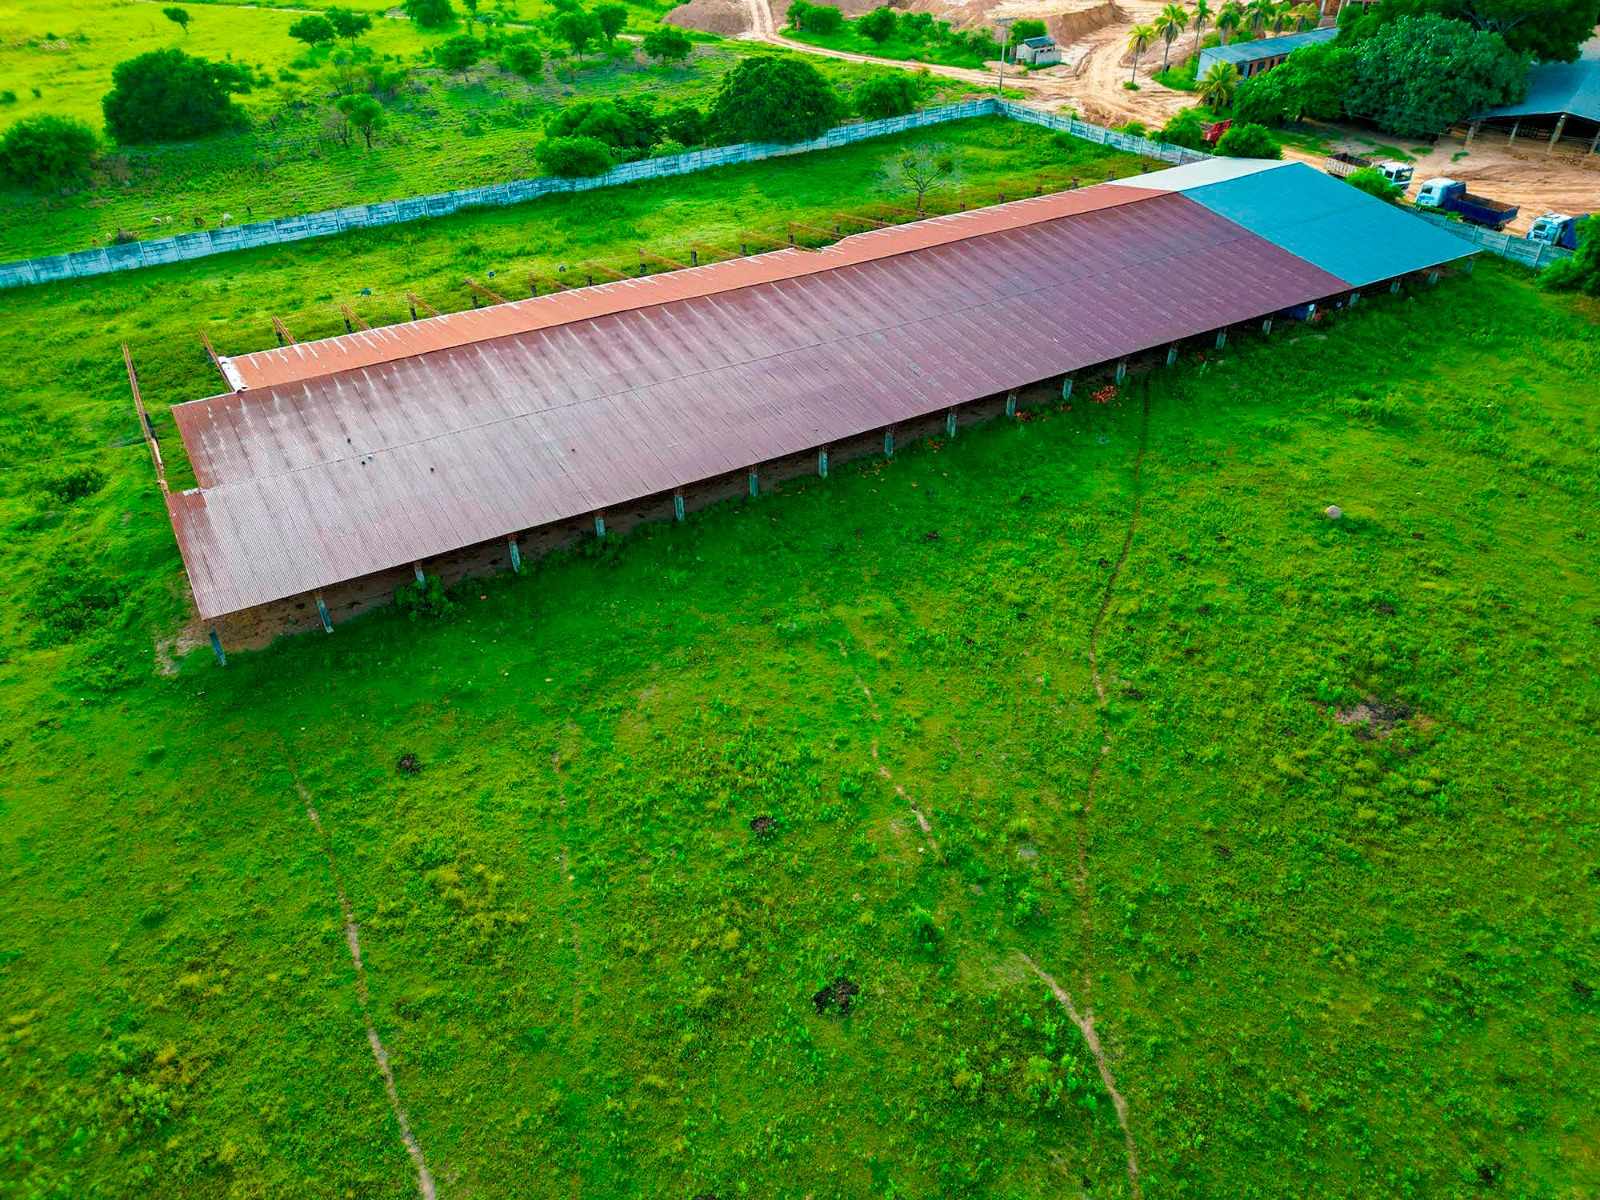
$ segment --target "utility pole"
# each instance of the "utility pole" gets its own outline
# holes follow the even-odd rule
[[[999,64],[997,83],[997,96],[1003,99],[1004,68],[1006,64],[1007,48],[1010,27],[1014,18],[1004,17],[996,19],[997,35],[1000,47]]]

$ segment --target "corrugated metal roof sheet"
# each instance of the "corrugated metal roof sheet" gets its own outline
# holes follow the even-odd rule
[[[261,387],[375,364],[443,348],[472,343],[639,308],[793,278],[1147,198],[1145,194],[1111,183],[855,234],[820,250],[787,250],[589,287],[238,356],[222,358],[224,373],[236,389]]]
[[[937,221],[866,236],[882,254],[837,253],[832,267],[664,301],[661,289],[643,306],[561,320],[429,352],[404,341],[404,356],[176,407],[173,412],[202,486],[168,501],[201,616],[214,617],[664,491],[1345,290],[1343,281],[1181,196],[1133,190],[1110,205],[1084,204],[1079,211],[1064,216],[1032,201],[1037,220],[1017,225],[1007,213],[968,214],[967,230],[998,219],[1004,227],[957,239],[936,235]]]
[[[1247,63],[1288,54],[1305,46],[1330,42],[1338,36],[1338,28],[1330,27],[1282,35],[1245,42],[1233,42],[1225,46],[1208,47],[1202,52],[1203,64],[1208,65],[1213,62]]]
[[[1481,117],[1509,117],[1565,113],[1600,123],[1600,38],[1586,44],[1582,57],[1577,62],[1537,64],[1529,70],[1529,94],[1520,102],[1492,109],[1477,115]]]
[[[1230,179],[1185,188],[1183,195],[1340,278],[1355,288],[1472,255],[1476,248],[1453,235],[1303,163],[1281,163],[1273,169],[1242,174]]]

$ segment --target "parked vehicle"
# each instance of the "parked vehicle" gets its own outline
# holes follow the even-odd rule
[[[1586,218],[1584,214],[1574,215],[1546,212],[1534,221],[1527,236],[1531,240],[1575,251],[1578,245],[1578,224]]]
[[[1203,139],[1206,144],[1215,146],[1222,136],[1228,132],[1232,124],[1231,118],[1207,124],[1203,132]]]
[[[1426,180],[1422,185],[1415,201],[1418,207],[1433,208],[1460,215],[1465,221],[1501,231],[1518,213],[1520,208],[1467,192],[1464,182],[1442,177]]]
[[[1340,151],[1329,157],[1324,164],[1327,173],[1342,178],[1362,169],[1377,168],[1389,182],[1403,186],[1408,185],[1412,180],[1414,171],[1411,165],[1392,160],[1378,161]]]

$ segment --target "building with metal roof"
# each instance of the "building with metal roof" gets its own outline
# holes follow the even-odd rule
[[[1054,38],[1047,36],[1037,36],[1022,40],[1015,48],[1015,61],[1036,67],[1057,64],[1062,61],[1061,51]]]
[[[1485,121],[1510,130],[1512,137],[1525,136],[1531,143],[1547,138],[1552,146],[1564,138],[1587,142],[1587,153],[1600,153],[1600,37],[1586,43],[1578,60],[1570,63],[1539,63],[1530,68],[1528,93],[1522,101],[1488,110],[1475,116],[1472,127],[1474,134]]]
[[[1221,63],[1232,63],[1243,77],[1249,77],[1278,66],[1293,52],[1306,46],[1321,44],[1333,41],[1338,35],[1337,28],[1327,27],[1244,42],[1238,42],[1202,49],[1197,67],[1197,76],[1203,78],[1212,66]]]
[[[219,360],[231,391],[172,408],[199,486],[166,498],[200,617],[209,621],[290,599],[322,605],[322,591],[487,544],[508,545],[557,523],[602,518],[606,510],[752,470],[759,465],[956,411],[960,406],[1333,297],[1471,254],[1469,245],[1302,164],[1233,162],[1190,167],[858,234],[820,250],[788,249]]]

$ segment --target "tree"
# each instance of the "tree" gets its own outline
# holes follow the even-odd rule
[[[1353,54],[1349,48],[1330,44],[1303,47],[1294,52],[1277,68],[1251,77],[1239,85],[1234,103],[1235,116],[1240,120],[1273,126],[1296,122],[1306,117],[1332,120],[1343,115],[1347,96],[1353,80]]]
[[[1162,70],[1164,72],[1168,69],[1171,47],[1173,42],[1186,27],[1188,22],[1188,12],[1180,3],[1169,2],[1161,10],[1154,23],[1154,28],[1164,43]]]
[[[1249,0],[1245,10],[1251,32],[1258,34],[1264,32],[1266,26],[1276,15],[1278,6],[1275,0]]]
[[[148,52],[116,65],[113,72],[113,88],[103,97],[102,106],[108,130],[121,143],[180,140],[199,136],[243,123],[243,114],[232,101],[232,94],[249,91],[252,82],[248,69],[232,64],[214,62],[174,49]]]
[[[692,52],[692,43],[688,36],[679,29],[665,25],[660,25],[643,36],[642,47],[645,54],[661,63],[686,61]]]
[[[581,58],[585,49],[589,44],[602,36],[603,31],[597,17],[581,9],[573,9],[559,14],[555,24],[558,35],[572,47],[574,54]]]
[[[180,26],[186,35],[191,15],[184,8],[176,6],[170,6],[162,9],[163,14],[167,19]]]
[[[1217,15],[1216,24],[1223,45],[1227,45],[1230,37],[1244,22],[1244,10],[1238,0],[1228,0],[1222,6]]]
[[[301,41],[312,47],[331,41],[336,37],[335,27],[328,19],[320,15],[307,15],[297,20],[290,25],[287,32],[291,37]]]
[[[853,100],[857,113],[866,119],[879,119],[902,115],[915,110],[921,97],[920,80],[908,71],[893,71],[871,75],[854,89]]]
[[[452,24],[455,19],[455,12],[450,0],[403,0],[402,9],[414,23],[423,28],[441,28]]]
[[[372,17],[366,13],[338,7],[327,9],[326,17],[338,37],[344,39],[353,46],[357,39],[372,28]]]
[[[1600,22],[1600,4],[1595,0],[1386,0],[1381,4],[1350,7],[1349,20],[1342,11],[1340,25],[1360,41],[1393,22],[1421,16],[1437,16],[1465,22],[1478,31],[1499,34],[1513,51],[1528,54],[1541,61],[1573,61],[1579,56],[1581,45],[1594,35],[1595,25]]]
[[[1199,151],[1207,149],[1204,137],[1205,123],[1197,109],[1191,107],[1181,110],[1173,116],[1159,132],[1159,140],[1166,143]]]
[[[530,80],[541,79],[543,71],[543,57],[537,41],[531,35],[524,33],[509,38],[502,46],[499,57],[499,63],[503,70]]]
[[[1404,187],[1391,181],[1376,167],[1365,167],[1357,170],[1344,177],[1345,182],[1381,200],[1392,201],[1404,192]]]
[[[896,194],[908,192],[914,197],[917,215],[923,214],[927,197],[931,191],[943,184],[954,179],[957,173],[957,163],[948,148],[937,144],[924,143],[911,148],[889,163],[882,173],[882,181],[889,190]]]
[[[1213,16],[1212,10],[1207,0],[1195,0],[1194,9],[1194,24],[1195,36],[1193,53],[1197,57],[1201,49],[1201,39],[1204,28]]]
[[[537,159],[549,174],[567,178],[586,177],[603,174],[613,166],[612,155],[607,146],[594,137],[549,137],[540,143],[536,151]]]
[[[594,15],[599,24],[600,30],[608,45],[613,44],[617,36],[625,26],[628,18],[628,10],[625,5],[614,3],[606,3],[595,8]]]
[[[1130,84],[1136,80],[1138,61],[1143,52],[1155,38],[1156,34],[1152,26],[1144,24],[1136,24],[1129,32],[1127,45],[1133,56],[1133,68],[1130,77]]]
[[[674,106],[662,115],[661,126],[664,135],[684,146],[699,145],[705,141],[707,126],[705,114],[693,105],[685,103]]]
[[[1290,18],[1294,20],[1297,32],[1302,32],[1315,26],[1320,19],[1321,11],[1316,4],[1304,3],[1293,6],[1289,13]]]
[[[884,6],[873,9],[855,22],[857,32],[876,43],[882,43],[894,35],[899,16],[893,8]]]
[[[383,109],[376,99],[369,94],[362,93],[339,97],[334,105],[362,135],[368,152],[372,149],[374,135],[384,124],[386,117]]]
[[[1233,106],[1240,83],[1240,74],[1235,64],[1224,62],[1214,62],[1197,84],[1197,93],[1200,100],[1213,110],[1222,111]]]
[[[1431,16],[1404,19],[1387,24],[1352,48],[1352,76],[1344,105],[1349,114],[1370,120],[1383,129],[1407,138],[1435,135],[1467,115],[1521,99],[1527,90],[1527,59],[1509,48],[1499,34],[1479,31],[1464,23]]]
[[[789,10],[788,19],[790,26],[796,29],[825,35],[836,33],[843,27],[844,18],[841,9],[832,5],[819,5],[808,3],[804,0],[795,0]]]
[[[1575,291],[1585,295],[1600,297],[1600,216],[1592,215],[1583,219],[1578,226],[1578,247],[1573,255],[1555,263],[1541,273],[1539,281],[1541,287],[1558,291]]]
[[[1218,155],[1230,157],[1276,159],[1282,158],[1280,144],[1273,138],[1267,128],[1257,123],[1234,124],[1219,140],[1215,148]]]
[[[441,69],[460,72],[464,79],[467,72],[482,58],[484,51],[483,43],[469,34],[460,34],[444,40],[432,49],[432,58]]]
[[[842,107],[834,90],[815,67],[800,58],[763,54],[745,58],[724,77],[708,114],[714,135],[731,142],[750,141],[797,142],[820,135],[838,121]]]
[[[1047,26],[1043,20],[1023,18],[1012,21],[1007,45],[1014,47],[1031,38],[1047,36],[1048,32]],[[902,17],[901,21],[902,25],[906,18]]]
[[[0,177],[11,183],[34,188],[59,187],[80,181],[87,177],[98,146],[98,138],[88,125],[76,119],[43,114],[26,118],[11,126],[0,138]]]
[[[565,106],[547,122],[546,131],[551,138],[578,137],[595,139],[616,153],[617,158],[626,161],[642,157],[660,137],[661,122],[647,102],[625,97],[616,100],[582,101]]]

